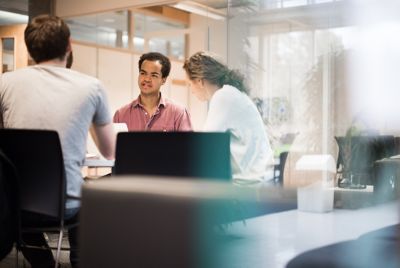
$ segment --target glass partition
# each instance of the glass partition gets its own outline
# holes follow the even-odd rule
[[[282,151],[289,151],[284,180],[287,185],[297,186],[306,184],[316,179],[302,175],[296,169],[296,164],[300,157],[309,154],[330,154],[338,161],[338,150],[337,137],[344,137],[341,147],[345,160],[341,159],[343,166],[338,167],[339,176],[345,176],[346,182],[351,184],[351,177],[361,179],[371,185],[371,167],[379,159],[399,153],[395,140],[399,132],[398,107],[398,76],[392,71],[397,69],[396,59],[400,53],[398,47],[399,39],[397,33],[399,26],[399,17],[394,12],[396,1],[385,1],[381,4],[373,1],[328,1],[306,0],[268,1],[226,1],[228,41],[227,46],[228,56],[227,61],[230,67],[240,69],[245,75],[251,90],[250,94],[260,110],[277,159]],[[381,154],[373,150],[383,135],[388,139],[394,150],[387,155],[385,147],[380,146]],[[358,161],[369,168],[355,175],[348,171],[351,161]],[[355,149],[358,136],[373,136],[371,144]],[[363,153],[355,153],[354,150],[368,150]]]
[[[337,151],[334,136],[343,135],[350,126],[354,119],[345,106],[347,86],[344,70],[347,54],[351,50],[354,24],[346,19],[343,1],[299,1],[233,1],[228,8],[228,33],[229,37],[228,48],[228,62],[231,67],[239,69],[245,74],[251,91],[251,96],[256,103],[263,117],[276,157],[283,151],[291,150],[291,156],[307,154],[330,154],[336,157]],[[290,182],[290,176],[285,180]],[[295,156],[292,163],[295,164]]]
[[[122,48],[128,48],[128,11],[114,11],[110,12],[95,14],[65,19],[70,28],[72,37],[74,40],[83,41],[100,45]]]
[[[157,51],[165,54],[173,58],[183,60],[185,53],[185,37],[187,25],[181,22],[172,20],[168,17],[163,17],[154,12],[152,13],[148,10],[125,10],[108,12],[84,16],[76,17],[65,19],[71,29],[72,37],[74,40],[86,42],[98,45],[132,50],[139,53],[147,51]]]

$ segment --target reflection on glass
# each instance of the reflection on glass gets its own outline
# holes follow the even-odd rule
[[[319,4],[324,3],[338,2],[343,0],[292,0],[266,0],[262,1],[258,1],[260,5],[260,7],[267,9],[282,8],[286,8],[302,6],[307,6]]]
[[[2,38],[2,71],[3,73],[14,70],[14,38]]]
[[[123,10],[70,18],[66,20],[71,30],[71,35],[74,40],[112,47],[128,49],[133,49],[134,52],[142,53],[148,50],[160,52],[177,59],[183,59],[185,54],[185,33],[182,31],[187,27],[184,23],[172,21],[159,16],[153,16],[136,12],[132,12],[132,16],[129,16],[128,10]],[[129,42],[129,30],[131,33],[132,43],[133,47],[131,48]],[[131,31],[129,25],[134,25]],[[130,22],[131,17],[132,23]]]
[[[154,38],[149,40],[149,50],[152,51],[156,51],[161,53],[165,55],[168,55],[168,44],[166,40],[158,38]]]
[[[128,11],[124,10],[125,11],[116,11],[78,17],[67,19],[65,19],[71,30],[71,34],[74,40],[82,41],[108,46],[122,48],[129,48],[128,39]]]

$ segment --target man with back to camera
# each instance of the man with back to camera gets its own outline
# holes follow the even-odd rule
[[[105,90],[99,80],[72,70],[68,68],[67,60],[71,52],[70,31],[66,23],[56,16],[41,15],[34,18],[27,26],[25,30],[25,42],[29,53],[36,65],[3,74],[0,78],[0,127],[9,128],[44,129],[56,130],[60,137],[65,167],[68,195],[79,196],[83,181],[81,171],[81,167],[85,158],[87,134],[90,131],[103,156],[109,159],[114,159],[115,138]],[[54,260],[51,250],[37,250],[24,248],[22,251],[25,257],[33,267],[54,267]],[[28,244],[47,247],[47,243],[42,233],[23,234],[23,240]],[[68,200],[66,204],[65,219],[72,219],[76,217],[79,211],[79,200]],[[72,249],[76,249],[77,243],[77,228],[69,229],[68,237]],[[22,221],[27,221],[35,219],[49,220],[42,215],[31,213],[30,215],[22,214]],[[70,260],[73,267],[77,265],[77,251],[70,251]]]
[[[165,83],[170,72],[171,66],[170,60],[161,53],[151,52],[142,55],[139,60],[138,65],[139,69],[138,84],[140,89],[140,93],[139,97],[115,112],[113,120],[116,123],[126,123],[129,131],[162,131],[166,132],[175,131],[191,131],[192,127],[189,113],[185,108],[172,102],[171,100],[163,97],[160,91],[161,86]]]

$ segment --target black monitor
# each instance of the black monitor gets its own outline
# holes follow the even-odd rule
[[[115,166],[113,172],[116,175],[159,175],[183,177],[208,178],[227,180],[231,180],[230,149],[230,134],[226,132],[122,132],[118,133],[117,140]]]

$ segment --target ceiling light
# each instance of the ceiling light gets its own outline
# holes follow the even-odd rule
[[[218,20],[223,20],[227,17],[225,13],[213,8],[195,2],[189,1],[184,1],[176,4],[172,5],[172,7],[185,11],[195,14]]]
[[[0,11],[0,21],[1,25],[14,24],[24,24],[28,22],[28,16],[10,12],[2,11]]]

